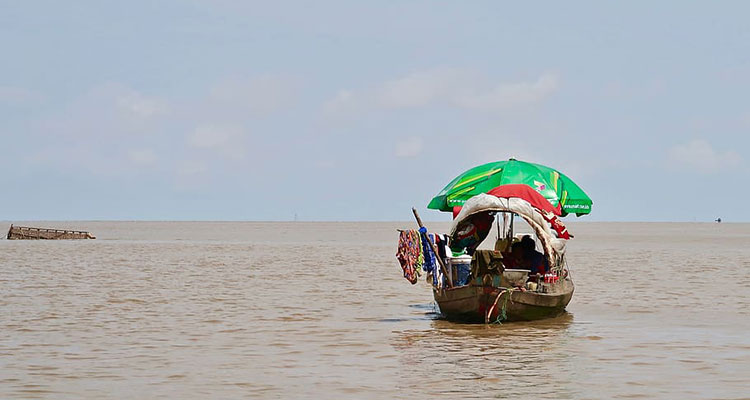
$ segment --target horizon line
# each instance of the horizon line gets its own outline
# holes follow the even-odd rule
[[[345,219],[315,219],[305,220],[271,219],[267,220],[239,219],[234,220],[226,219],[20,219],[14,220],[0,219],[0,223],[16,224],[14,221],[26,223],[27,222],[138,222],[198,222],[209,223],[213,222],[230,223],[270,223],[274,222],[307,223],[355,223],[359,222],[370,223],[400,223],[407,222],[414,223],[414,220],[383,220],[365,219],[361,220]],[[719,223],[715,220],[688,221],[684,220],[594,220],[573,219],[569,220],[563,220],[564,223],[572,222],[593,223]],[[446,220],[435,220],[423,219],[423,222],[444,223],[449,223],[452,221]],[[721,223],[750,223],[750,221],[727,221],[722,218]]]

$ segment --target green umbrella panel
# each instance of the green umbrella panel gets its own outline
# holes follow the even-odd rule
[[[480,193],[485,193],[500,185],[509,184],[525,184],[535,189],[556,207],[560,204],[562,217],[568,214],[575,214],[579,216],[590,213],[593,202],[579,186],[569,178],[557,170],[543,165],[520,161],[512,158],[506,161],[501,161],[484,164],[468,170],[454,179],[436,196],[430,202],[427,208],[445,211],[452,211],[454,206],[462,206],[465,201]]]

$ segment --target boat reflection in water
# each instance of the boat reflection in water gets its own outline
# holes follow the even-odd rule
[[[574,371],[575,356],[571,354],[568,341],[574,340],[569,330],[573,321],[573,314],[565,313],[555,318],[499,325],[463,324],[441,319],[433,320],[429,330],[405,330],[396,334],[392,344],[399,354],[402,370],[408,371],[413,380],[420,382],[420,389],[431,395],[460,394],[472,393],[483,398],[501,397],[537,393],[540,397],[571,398],[578,392],[568,383],[552,385],[540,383],[560,382],[560,371]]]

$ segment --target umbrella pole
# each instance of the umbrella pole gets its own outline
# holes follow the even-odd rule
[[[497,233],[496,240],[498,240],[501,238],[500,233],[500,214],[496,215],[496,221]]]
[[[507,238],[508,236],[508,213],[504,211],[503,212],[503,238]]]
[[[440,256],[439,252],[437,248],[429,236],[430,235],[426,235],[427,240],[430,246],[435,254],[442,271],[444,275],[447,279],[449,287],[453,287],[452,277],[447,273],[447,269],[442,258]],[[413,206],[412,210],[416,220],[420,228],[424,227],[420,217],[416,209]]]

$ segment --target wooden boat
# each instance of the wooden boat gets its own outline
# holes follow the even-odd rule
[[[7,236],[7,240],[53,240],[76,239],[96,239],[90,232],[85,231],[67,230],[47,228],[41,228],[17,226],[11,224]]]
[[[569,276],[546,287],[545,292],[515,290],[508,288],[478,285],[473,284],[443,289],[433,289],[433,294],[442,314],[448,319],[453,320],[472,322],[519,321],[525,321],[556,317],[565,312],[566,307],[572,298],[574,290],[573,281]]]
[[[570,237],[561,221],[554,215],[539,208],[540,200],[517,197],[502,198],[486,194],[480,194],[467,200],[453,222],[449,236],[450,249],[465,248],[472,256],[470,276],[462,282],[458,278],[457,271],[450,261],[446,263],[440,260],[441,268],[434,271],[439,277],[433,280],[433,294],[442,314],[450,320],[488,323],[492,322],[532,320],[555,317],[563,313],[573,296],[574,285],[565,260],[566,239]],[[518,215],[533,229],[535,238],[534,247],[540,245],[544,252],[545,263],[550,267],[544,275],[536,274],[529,276],[527,271],[506,269],[502,254],[519,237],[513,237],[513,219]],[[487,237],[495,219],[498,215],[505,215],[503,227],[507,234],[496,242],[495,250],[475,250]],[[476,255],[491,251],[493,260],[491,268],[481,270]],[[508,279],[510,271],[524,271],[522,279]],[[465,262],[457,267],[467,268]],[[418,223],[422,226],[421,221],[417,216]]]

